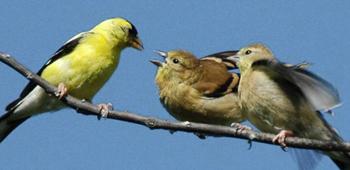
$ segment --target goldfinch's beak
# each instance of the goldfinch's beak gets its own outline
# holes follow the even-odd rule
[[[151,60],[149,61],[158,67],[160,67],[164,64],[163,63],[157,60]]]
[[[142,41],[137,37],[133,37],[135,38],[131,38],[129,42],[131,47],[136,48],[134,49],[140,50],[140,51],[144,49]]]

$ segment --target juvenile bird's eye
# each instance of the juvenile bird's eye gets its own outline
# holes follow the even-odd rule
[[[179,60],[175,58],[174,60],[173,58],[173,63],[177,64],[178,62],[179,64]]]
[[[247,55],[251,54],[252,51],[250,50],[248,50],[244,53]]]

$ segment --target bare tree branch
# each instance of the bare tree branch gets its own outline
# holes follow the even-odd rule
[[[147,117],[133,113],[114,111],[109,111],[107,118],[124,121],[145,126],[151,129],[158,129],[169,130],[173,132],[178,131],[200,134],[204,134],[208,136],[223,137],[228,137],[244,139],[261,143],[272,144],[273,134],[260,133],[250,130],[239,131],[235,128],[224,126],[213,125],[197,123],[192,123],[188,124],[181,122],[172,122],[152,117]],[[288,137],[286,140],[286,144],[291,147],[311,149],[330,151],[330,150],[337,151],[343,151],[350,152],[350,143],[341,143],[330,141],[324,141],[293,137]],[[24,76],[29,80],[36,83],[44,89],[45,89],[48,94],[55,95],[57,88],[51,85],[40,77],[26,68],[15,60],[15,59],[8,54],[0,52],[0,60]],[[61,100],[68,106],[85,115],[89,115],[100,116],[100,109],[96,106],[88,102],[80,100],[68,95]]]

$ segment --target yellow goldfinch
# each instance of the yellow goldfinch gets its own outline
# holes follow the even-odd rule
[[[188,52],[180,50],[175,51],[163,52],[158,52],[161,56],[165,58],[165,62],[153,60],[151,62],[158,66],[156,77],[156,83],[159,89],[160,100],[161,102],[168,112],[178,120],[183,121],[188,121],[213,124],[226,125],[243,121],[244,119],[240,112],[240,108],[238,105],[238,98],[236,93],[239,77],[237,74],[228,72],[227,68],[234,67],[230,62],[225,61],[223,56],[230,55],[234,55],[235,51],[214,54],[198,60],[194,55]]]
[[[80,33],[69,40],[60,48],[56,52],[50,60],[41,68],[37,74],[53,85],[58,86],[59,92],[58,96],[61,98],[68,93],[77,98],[91,101],[94,96],[110,77],[116,68],[118,64],[121,51],[127,47],[132,47],[139,50],[143,50],[142,42],[138,37],[138,33],[134,25],[125,19],[119,18],[112,18],[102,22],[89,31]],[[32,116],[40,113],[59,110],[64,107],[64,104],[52,96],[47,95],[43,89],[32,82],[29,82],[20,95],[21,96],[6,107],[6,113],[0,119],[0,142],[5,139],[8,134],[23,122]],[[108,109],[106,105],[100,105],[101,109]]]
[[[241,75],[238,91],[243,112],[249,121],[259,129],[264,132],[277,134],[273,141],[285,146],[284,139],[289,136],[295,136],[328,141],[340,142],[344,141],[325,120],[320,113],[322,111],[328,111],[340,103],[338,92],[331,84],[314,74],[302,68],[298,67],[287,66],[279,62],[268,48],[261,44],[253,44],[240,50],[236,55],[228,58],[237,62]],[[346,169],[350,168],[350,157],[349,153],[337,151],[325,152],[341,169]],[[305,159],[301,166],[309,166],[309,168],[314,165],[305,165]]]

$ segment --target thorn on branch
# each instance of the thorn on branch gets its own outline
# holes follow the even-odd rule
[[[285,152],[287,152],[288,147],[286,146],[281,146],[281,149]]]
[[[194,136],[195,134],[199,139],[204,140],[206,139],[206,135],[202,133],[200,133],[194,132]]]
[[[248,146],[249,144],[248,150],[251,150],[253,145],[253,141],[249,139],[248,140]]]

